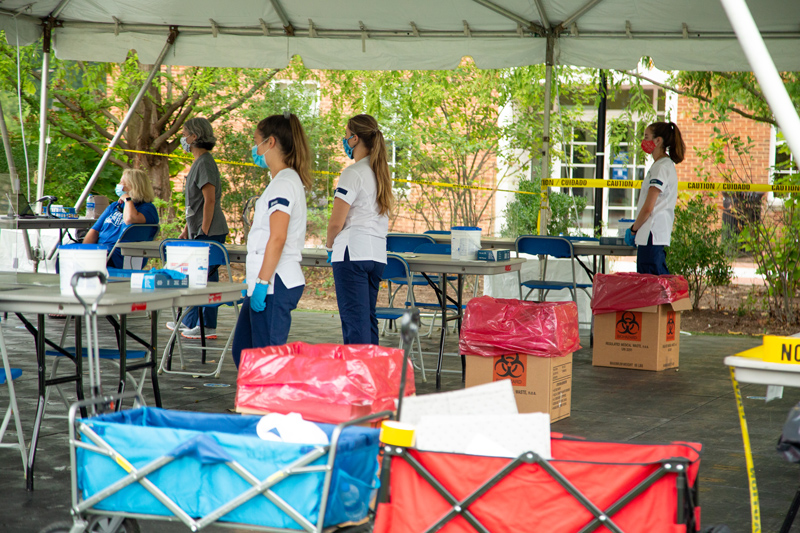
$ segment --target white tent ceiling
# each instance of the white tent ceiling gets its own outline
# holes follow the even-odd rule
[[[284,67],[295,54],[300,56],[308,68],[385,70],[390,69],[453,69],[465,55],[472,57],[480,68],[496,68],[544,63],[548,28],[555,37],[555,63],[630,70],[645,55],[653,58],[657,67],[667,70],[751,70],[719,0],[210,0],[4,0],[0,5],[0,25],[10,43],[28,44],[42,36],[42,19],[56,12],[53,44],[59,58],[121,62],[131,48],[137,50],[143,63],[153,63],[164,46],[170,25],[176,26],[180,35],[165,59],[165,64],[207,66]],[[750,9],[779,70],[800,70],[800,0],[750,0]]]

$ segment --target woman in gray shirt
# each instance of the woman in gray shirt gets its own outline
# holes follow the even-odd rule
[[[220,172],[210,152],[215,147],[216,142],[210,122],[202,117],[196,117],[186,121],[183,127],[181,142],[183,149],[194,156],[194,161],[185,180],[185,189],[186,225],[180,236],[181,239],[212,240],[223,244],[229,231],[220,203],[222,193]],[[200,339],[200,330],[198,316],[198,308],[194,307],[182,318],[182,337]],[[217,307],[202,308],[206,339],[216,339]],[[209,281],[219,281],[219,274],[217,268],[209,272]],[[175,325],[170,321],[166,326],[172,330]]]

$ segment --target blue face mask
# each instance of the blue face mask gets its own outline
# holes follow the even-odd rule
[[[260,144],[252,147],[251,153],[253,162],[258,166],[262,168],[269,168],[264,158],[271,148],[267,150],[264,154],[257,154]],[[262,144],[267,141],[263,141]]]
[[[122,197],[125,193],[125,191],[123,189],[123,185],[120,183],[118,183],[115,187],[115,193],[118,197]]]
[[[348,138],[344,138],[342,139],[344,150],[346,154],[350,159],[354,159],[354,148],[349,145],[349,140],[353,138],[356,135],[354,134]]]
[[[188,142],[186,138],[187,137],[181,137],[180,142],[182,147],[186,152],[191,153],[191,146]]]

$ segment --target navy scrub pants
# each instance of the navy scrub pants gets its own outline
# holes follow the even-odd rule
[[[216,329],[217,325],[218,306],[211,306],[207,307],[202,307],[203,312],[204,328]],[[199,325],[199,310],[201,307],[192,307],[182,318],[183,325],[189,328],[193,328]],[[203,235],[194,237],[194,240],[205,241],[215,241],[224,245],[227,234],[222,235],[210,236]],[[208,279],[209,283],[219,281],[219,266],[210,268]]]
[[[648,242],[646,246],[639,246],[637,249],[637,273],[644,274],[652,274],[659,275],[670,274],[666,264],[666,259],[665,246],[661,245],[653,245],[652,240],[652,233],[648,238]]]
[[[376,310],[377,297],[385,264],[374,261],[351,261],[349,257],[349,250],[345,249],[344,261],[332,263],[336,294],[340,315],[344,344],[379,344],[379,337]]]
[[[279,275],[275,274],[274,293],[266,297],[266,308],[261,312],[254,312],[250,306],[250,297],[246,297],[241,305],[232,345],[232,353],[234,362],[238,369],[242,350],[252,348],[283,345],[287,342],[291,324],[291,311],[296,308],[304,289],[304,284],[287,290]]]

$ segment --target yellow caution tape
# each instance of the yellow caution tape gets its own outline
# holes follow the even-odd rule
[[[735,192],[800,192],[800,185],[780,185],[708,182],[678,182],[678,190],[701,190]],[[626,188],[641,189],[642,180],[616,180],[594,179],[543,179],[542,186],[550,187],[582,187],[605,188]]]
[[[405,183],[423,185],[445,188],[465,189],[504,192],[519,194],[544,195],[544,192],[520,191],[500,189],[495,189],[491,187],[484,187],[450,183],[421,180],[394,179],[394,183]]]
[[[736,379],[734,367],[729,367],[730,373],[735,396],[743,440],[750,498],[752,529],[752,533],[761,533],[760,506],[754,466],[748,428],[740,389]]]
[[[414,445],[415,437],[415,430],[413,425],[389,420],[384,420],[381,425],[380,435],[379,438],[381,442],[394,446],[411,447]]]

